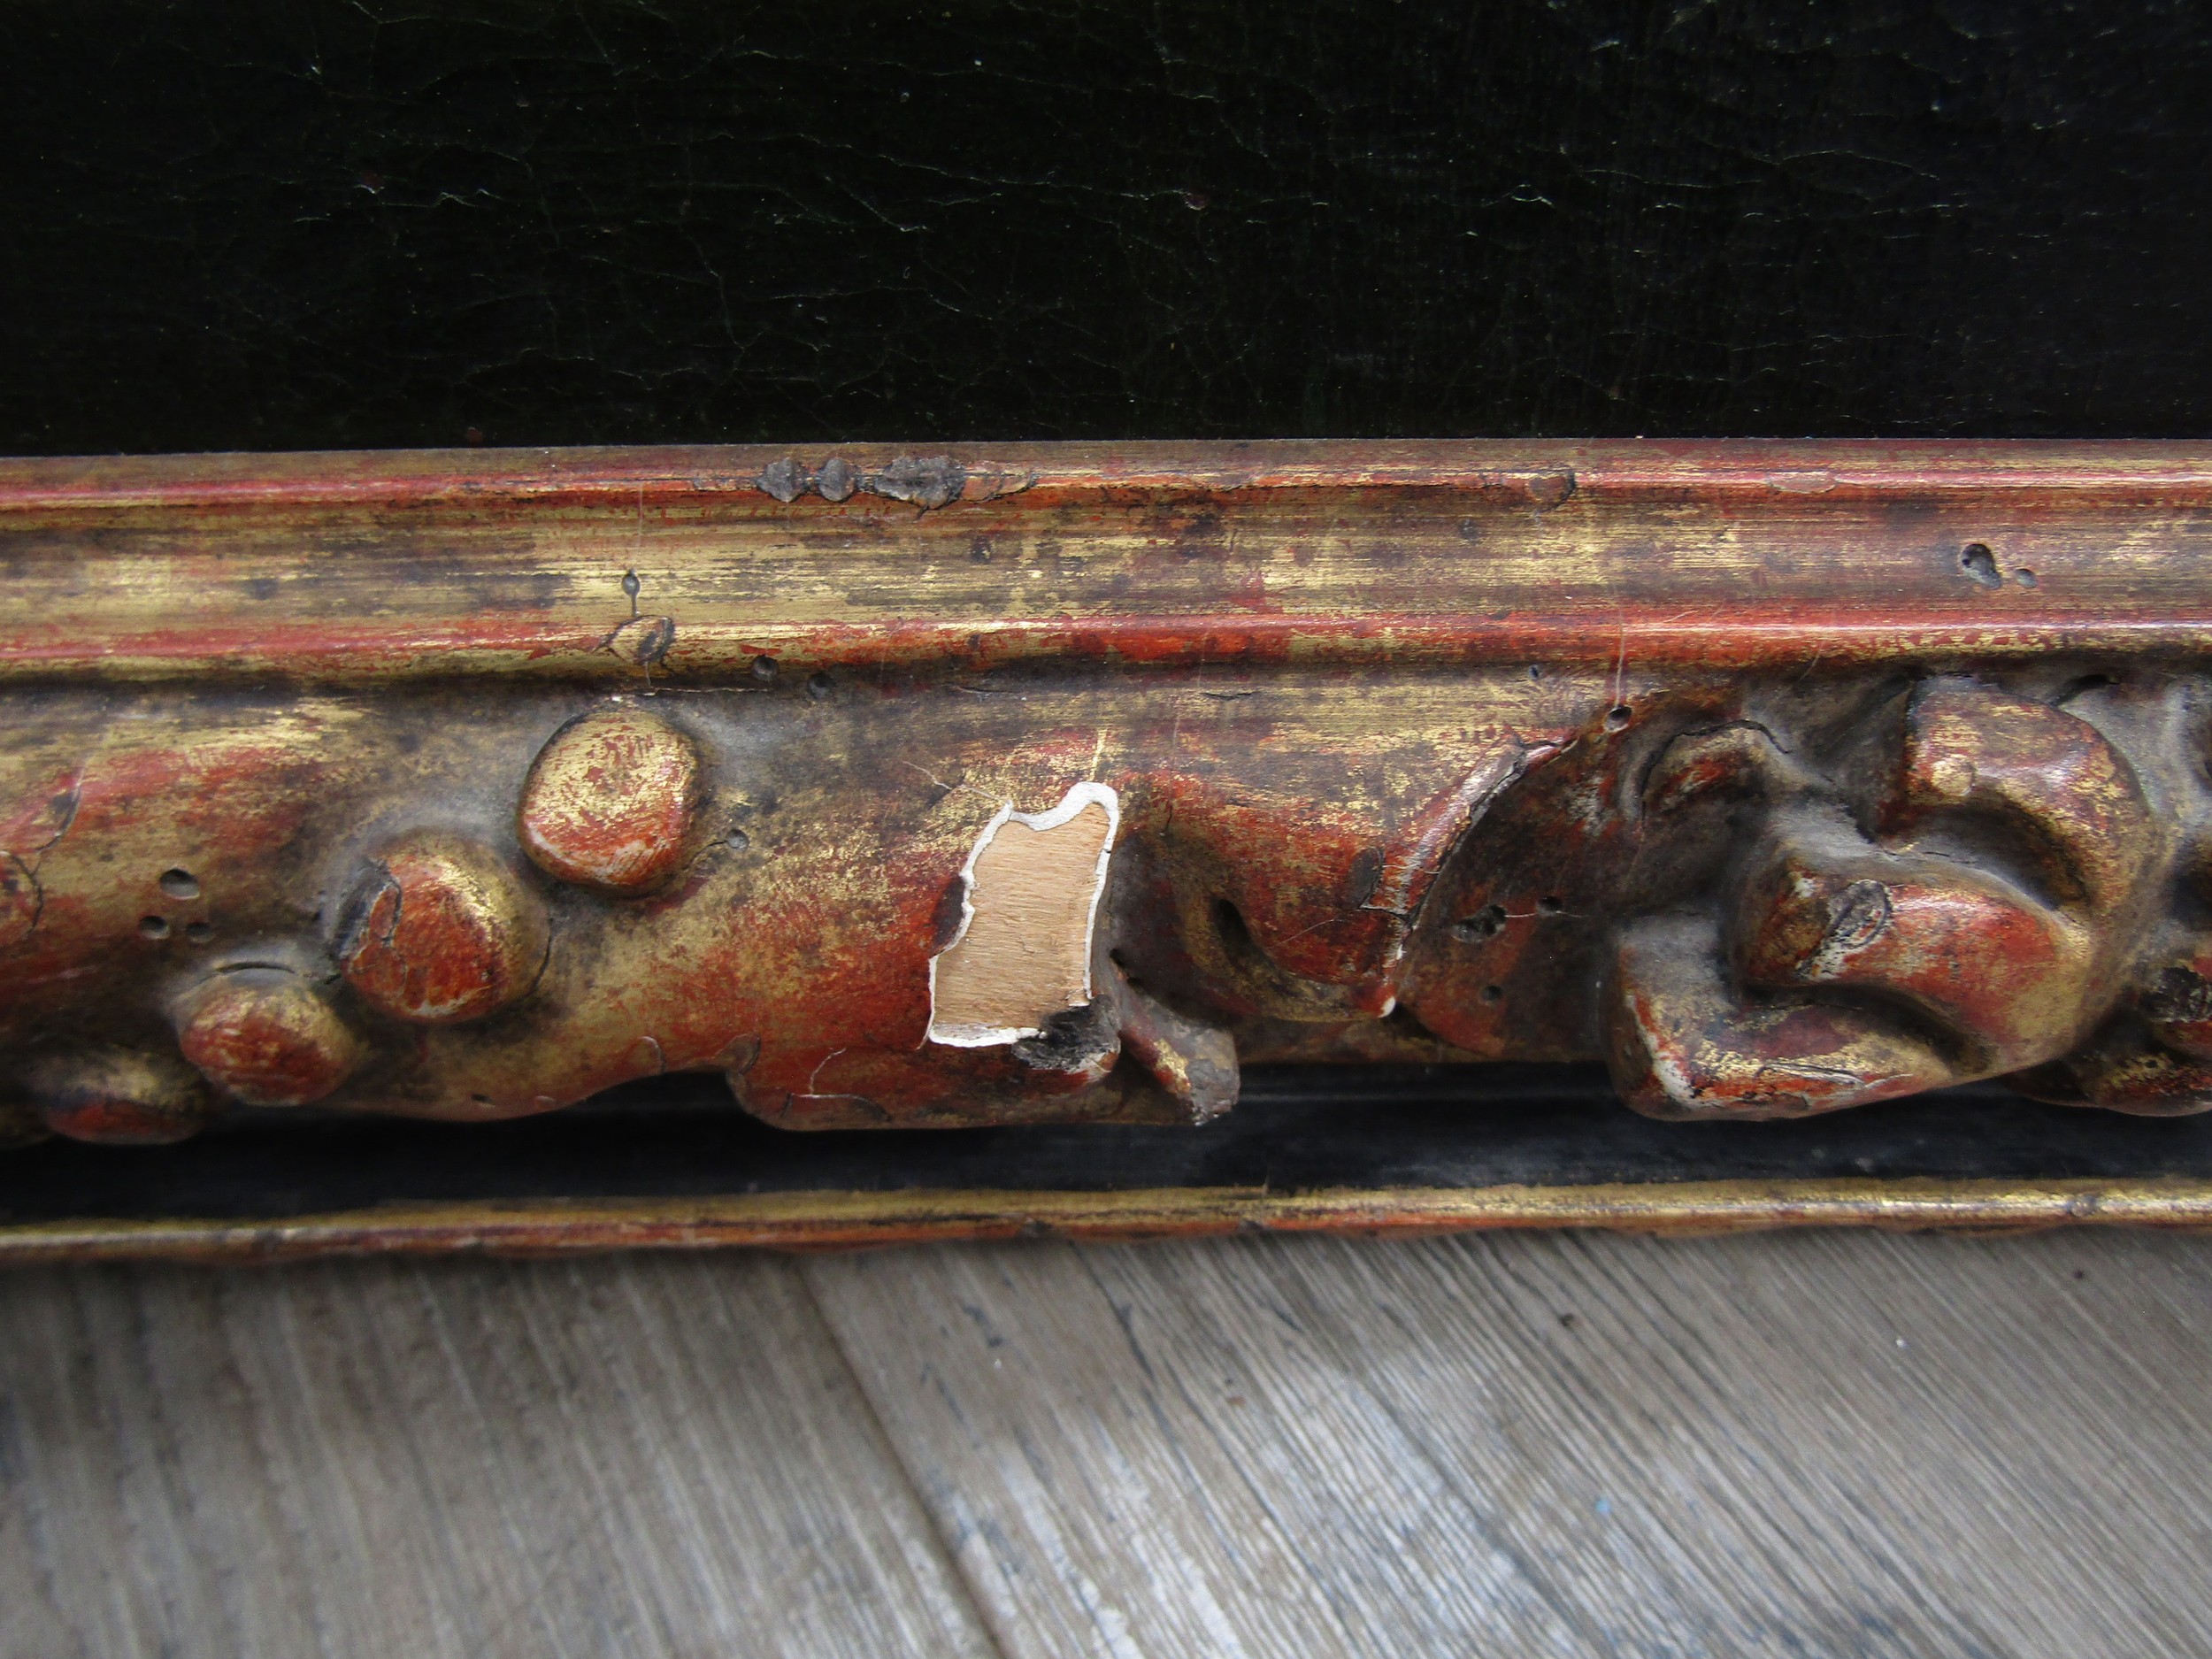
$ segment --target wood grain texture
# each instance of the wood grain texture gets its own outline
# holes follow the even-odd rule
[[[1016,813],[1010,802],[980,837],[964,871],[963,930],[931,965],[931,1040],[980,1047],[1042,1033],[1048,1019],[1090,1002],[1093,931],[1116,826],[1112,795],[1089,800],[1072,788],[1062,805],[1040,815]]]
[[[638,1259],[555,1266],[362,1264],[267,1275],[96,1271],[0,1277],[0,1652],[7,1655],[468,1655],[988,1654],[989,1650],[912,1494],[787,1263],[762,1256],[678,1265]]]
[[[1685,1242],[1592,1234],[1507,1234],[1390,1243],[1279,1238],[1111,1248],[981,1246],[795,1261],[733,1255],[553,1263],[336,1263],[232,1273],[158,1268],[32,1269],[0,1277],[0,1655],[182,1654],[1165,1655],[2045,1655],[2197,1654],[2212,1610],[2200,1565],[2212,1542],[2212,1333],[2200,1239],[2085,1231],[2001,1240],[1815,1233]]]
[[[815,1263],[808,1273],[1012,1655],[1225,1653],[1961,1655],[2196,1652],[2212,1606],[2196,1563],[2211,1538],[2202,1486],[2211,1342],[2199,1241],[2111,1235],[1993,1242],[1828,1234],[1673,1244],[1591,1235],[1478,1237],[1381,1248],[1348,1241],[1269,1240],[1115,1250],[979,1248]]]

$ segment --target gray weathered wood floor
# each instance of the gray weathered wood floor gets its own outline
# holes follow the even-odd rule
[[[2001,1240],[1831,1233],[1676,1243],[1591,1235],[1493,1236],[1407,1243],[1261,1239],[1113,1248],[964,1247],[839,1258],[636,1256],[565,1263],[354,1263],[244,1271],[115,1268],[0,1273],[0,1652],[13,1655],[2119,1655],[2212,1654],[2212,1240],[2087,1232]]]

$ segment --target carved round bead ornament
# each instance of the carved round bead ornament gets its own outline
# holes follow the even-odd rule
[[[477,843],[449,832],[419,830],[387,847],[356,894],[339,946],[339,964],[348,981],[370,1004],[396,1018],[424,1024],[447,1024],[480,1018],[524,994],[535,980],[546,956],[549,933],[542,908],[503,861]]]
[[[345,1080],[360,1059],[360,1044],[324,995],[302,976],[282,969],[253,969],[218,974],[192,998],[180,1028],[180,1043],[186,1058],[224,1093],[248,1104],[262,1106],[303,1105],[327,1096]]]
[[[701,764],[687,736],[656,717],[633,708],[618,707],[598,710],[569,723],[552,737],[535,758],[517,814],[520,842],[534,862],[556,878],[611,894],[640,894],[666,882],[683,864],[699,800]]]
[[[44,1056],[30,1068],[28,1082],[51,1131],[72,1139],[112,1145],[158,1145],[188,1139],[204,1126],[210,1112],[206,1093],[199,1077],[175,1057],[129,1049],[103,1048]]]

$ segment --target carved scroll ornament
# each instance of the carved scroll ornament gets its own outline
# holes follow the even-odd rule
[[[8,1133],[142,1144],[188,1136],[227,1108],[320,1106],[471,1120],[555,1110],[661,1071],[720,1071],[743,1110],[795,1130],[1096,1120],[1199,1124],[1234,1105],[1242,1064],[1604,1058],[1629,1105],[1665,1118],[1799,1116],[1994,1077],[2041,1099],[2154,1114],[2212,1106],[2212,727],[2202,566],[2212,457],[2175,447],[1443,445],[795,457],[734,451],[12,465],[0,482],[0,540],[26,604],[0,631],[0,1046]]]

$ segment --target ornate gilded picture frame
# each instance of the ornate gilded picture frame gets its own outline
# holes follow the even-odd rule
[[[0,465],[0,546],[18,600],[0,625],[9,741],[0,755],[0,1044],[6,1059],[0,1256],[753,1242],[826,1246],[1041,1229],[1096,1236],[1225,1228],[2201,1222],[2212,1208],[2212,1142],[2188,1116],[2212,1103],[2212,448],[2177,443],[1469,442],[419,452],[12,462]]]

